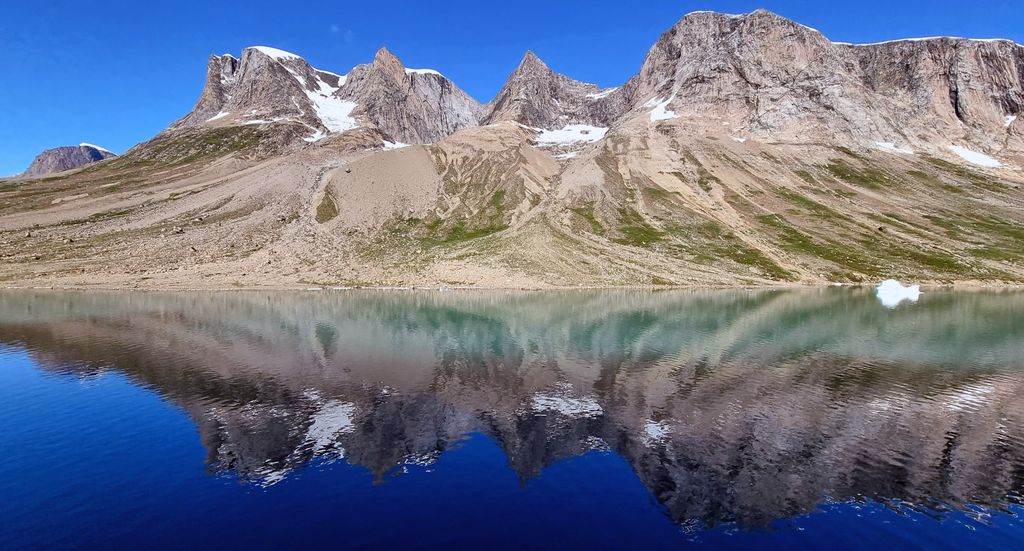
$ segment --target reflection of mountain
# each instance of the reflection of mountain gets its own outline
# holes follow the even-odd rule
[[[104,294],[0,293],[0,343],[26,346],[44,368],[82,373],[113,369],[175,401],[195,419],[212,468],[270,484],[314,458],[340,458],[365,466],[380,477],[401,464],[429,462],[471,432],[482,432],[499,442],[520,477],[533,477],[552,461],[607,447],[628,459],[641,479],[676,520],[757,524],[809,510],[826,499],[874,498],[925,506],[1004,505],[1024,488],[1024,296],[1010,293],[929,294],[917,305],[886,311],[865,291],[825,290],[793,292],[569,293],[304,293]]]

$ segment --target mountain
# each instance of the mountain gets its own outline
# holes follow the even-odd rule
[[[690,14],[661,36],[647,56],[637,76],[626,85],[633,111],[670,111],[696,125],[727,123],[749,136],[777,142],[813,140],[872,146],[879,142],[928,149],[965,139],[993,152],[1003,148],[1024,149],[1021,134],[1008,128],[1024,107],[1024,48],[1009,41],[944,38],[897,41],[863,46],[832,43],[819,32],[764,10],[741,16],[704,12]]]
[[[487,113],[483,122],[488,124],[500,121],[515,121],[528,126],[546,129],[557,129],[569,124],[585,124],[600,127],[609,127],[623,111],[621,95],[616,93],[616,88],[603,89],[596,85],[577,81],[553,71],[531,51],[528,51],[496,96],[487,106]]]
[[[392,285],[527,287],[820,284],[901,278],[928,283],[1024,283],[1024,73],[1024,47],[1009,41],[935,38],[862,45],[833,43],[819,32],[762,9],[742,16],[699,11],[685,16],[657,39],[634,76],[618,87],[603,88],[557,73],[528,51],[493,99],[482,106],[437,71],[406,68],[388,49],[342,75],[313,67],[300,56],[263,46],[209,58],[206,83],[192,112],[115,160],[55,179],[0,183],[0,244],[13,253],[0,258],[0,278],[33,284],[169,287]]]
[[[198,101],[191,113],[171,126],[171,130],[202,126],[259,125],[277,123],[296,123],[307,128],[306,142],[314,142],[327,136],[368,125],[377,129],[396,142],[413,143],[433,142],[461,128],[477,125],[482,109],[478,103],[441,74],[433,70],[406,69],[394,55],[384,48],[378,51],[372,63],[355,67],[345,76],[314,68],[299,56],[281,50],[260,46],[245,49],[240,60],[228,54],[211,57],[208,63],[206,83]]]
[[[75,146],[64,146],[47,150],[36,156],[21,177],[37,177],[80,167],[95,162],[116,156],[117,155],[101,147],[85,143]]]

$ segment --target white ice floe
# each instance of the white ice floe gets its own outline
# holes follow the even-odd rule
[[[950,145],[949,150],[968,162],[980,166],[992,168],[1002,167],[1002,165],[999,161],[985,154],[965,148],[961,146],[954,145]]]
[[[898,281],[890,279],[883,282],[876,288],[876,296],[883,305],[888,308],[894,308],[904,301],[915,302],[919,300],[921,293],[919,285],[904,286]]]
[[[105,148],[92,144],[84,142],[79,144],[82,147],[89,147],[100,151],[113,154],[113,152]]]
[[[538,392],[531,397],[530,405],[533,410],[539,412],[555,412],[570,417],[578,418],[585,417],[595,417],[603,414],[603,410],[594,397],[590,396],[575,397],[570,394],[572,387],[568,384],[561,384],[555,392]]]
[[[301,59],[301,57],[295,54],[275,48],[264,46],[255,46],[251,48],[256,50],[277,61],[280,61],[292,59]]]
[[[1007,115],[1005,119],[1005,127],[1008,128],[1017,120],[1017,116],[1015,115]]]
[[[428,75],[444,76],[439,72],[432,69],[418,69],[406,68],[405,70],[406,74],[414,74]]]
[[[908,148],[903,148],[899,147],[893,143],[889,142],[875,142],[875,146],[879,149],[891,153],[907,155],[910,155],[914,154],[914,151]]]
[[[594,100],[601,99],[608,96],[614,92],[619,88],[617,87],[612,87],[603,90],[597,93],[586,94],[586,99]]]
[[[222,111],[206,120],[209,122],[214,121],[225,117],[231,114],[229,113],[231,112]]]
[[[664,120],[673,119],[678,117],[674,111],[667,109],[668,104],[675,98],[671,97],[665,100],[653,99],[644,104],[648,107],[653,107],[653,109],[650,113],[650,120],[653,122]]]
[[[564,145],[583,142],[594,142],[603,138],[609,128],[598,127],[584,124],[571,124],[557,130],[542,130],[536,141],[542,144],[559,144]]]

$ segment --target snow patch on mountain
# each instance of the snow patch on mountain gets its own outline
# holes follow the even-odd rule
[[[656,99],[652,99],[645,104],[646,107],[653,107],[653,109],[650,113],[650,120],[653,122],[678,118],[678,115],[673,111],[666,108],[675,97],[671,97],[664,100]]]
[[[300,56],[283,50],[265,46],[254,46],[252,48],[260,52],[277,61],[281,61],[293,59],[302,59]]]
[[[612,87],[602,90],[601,92],[595,93],[586,94],[585,98],[592,100],[596,100],[601,99],[608,96],[616,91],[619,87]]]
[[[985,154],[965,148],[961,146],[954,145],[950,145],[949,150],[968,162],[980,166],[991,168],[997,168],[1003,166],[999,161]]]
[[[887,152],[897,154],[911,155],[915,152],[907,148],[903,148],[899,147],[893,143],[889,142],[875,142],[875,146],[879,149]]]
[[[418,69],[406,68],[405,70],[406,74],[422,74],[426,75],[426,74],[439,76],[444,77],[441,73],[435,70],[431,69]]]
[[[1005,127],[1008,128],[1017,120],[1017,116],[1015,115],[1007,115],[1005,119]]]
[[[92,144],[83,142],[78,145],[81,147],[88,147],[105,153],[114,154],[113,152],[105,148]]]
[[[594,142],[600,140],[607,132],[609,128],[598,127],[585,124],[571,124],[557,130],[541,130],[541,134],[536,139],[538,143],[545,144],[570,144],[584,142]]]

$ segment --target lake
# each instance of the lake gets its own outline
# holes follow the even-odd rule
[[[1024,524],[1024,293],[1006,291],[934,291],[894,306],[882,304],[871,289],[832,288],[800,290],[505,292],[482,291],[134,292],[0,291],[0,544],[4,549],[361,548],[719,548],[1021,548]]]

